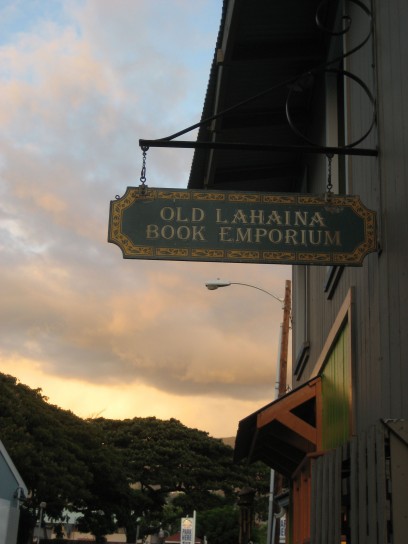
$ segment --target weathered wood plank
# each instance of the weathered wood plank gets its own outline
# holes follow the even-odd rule
[[[327,454],[322,457],[322,473],[323,477],[322,486],[322,544],[325,542],[329,542],[329,516],[330,512],[329,507],[329,498],[327,484],[329,477],[329,464],[328,459],[329,455]]]
[[[323,474],[323,458],[321,457],[316,460],[316,472],[317,470],[316,489],[317,498],[316,507],[316,534],[315,532],[316,540],[316,544],[323,544],[322,537],[322,528],[323,506],[322,490]]]
[[[333,530],[333,542],[340,542],[341,532],[341,473],[343,452],[343,448],[340,447],[335,450],[334,455],[334,461],[333,465],[334,471],[334,482],[333,489],[334,493],[333,500],[333,521],[334,525]]]
[[[377,510],[376,514],[378,527],[378,539],[380,543],[387,543],[387,515],[386,492],[385,454],[384,431],[382,424],[377,424],[374,429],[375,434],[376,452],[376,473],[377,495]]]
[[[354,436],[350,442],[350,528],[351,542],[359,544],[359,530],[358,532],[359,524],[359,489],[358,466],[358,441]]]
[[[367,499],[368,521],[368,539],[371,544],[375,544],[379,543],[378,537],[377,516],[377,496],[376,473],[376,448],[374,427],[370,427],[367,433]]]
[[[393,539],[393,544],[405,544],[407,540],[408,528],[407,491],[408,487],[408,421],[396,421],[388,423],[390,430],[391,468],[392,498],[393,507],[392,512]]]
[[[368,518],[367,503],[367,479],[366,466],[367,462],[366,443],[366,432],[360,432],[358,439],[358,462],[357,466],[358,476],[358,489],[359,493],[358,508],[358,524],[359,544],[373,544],[375,543],[370,543],[367,537]]]
[[[329,452],[331,453],[326,454],[326,476],[325,480],[327,512],[328,512],[327,518],[327,542],[332,542],[334,537],[334,519],[335,515],[334,508],[334,465],[333,461],[334,459],[333,452]]]
[[[317,542],[316,537],[317,529],[316,527],[318,522],[317,519],[317,503],[318,499],[317,484],[317,472],[316,459],[311,459],[311,502],[310,506],[311,514],[311,542]]]

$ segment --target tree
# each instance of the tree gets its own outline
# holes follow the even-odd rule
[[[261,493],[268,493],[269,469],[264,465],[258,464],[244,467],[233,464],[233,450],[221,440],[210,437],[206,432],[186,427],[175,419],[164,421],[151,417],[127,419],[122,421],[100,418],[92,422],[103,430],[106,442],[115,449],[122,453],[123,464],[129,483],[138,486],[150,503],[148,508],[133,507],[141,516],[148,511],[149,523],[159,527],[161,522],[172,523],[164,518],[165,506],[170,500],[173,508],[179,512],[179,517],[192,514],[194,510],[202,512],[216,510],[235,503],[237,489],[257,481]],[[134,527],[134,521],[127,513],[127,519],[132,521],[124,524],[128,532]],[[121,519],[125,520],[125,512]]]
[[[200,513],[197,517],[197,533],[205,536],[210,544],[236,544],[239,540],[239,511],[237,507],[232,505],[226,505],[226,506],[210,510]]]
[[[129,482],[140,482],[142,488],[155,490],[162,494],[178,491],[186,493],[213,490],[221,490],[229,497],[238,485],[244,482],[246,477],[242,469],[233,465],[232,460],[233,450],[219,439],[212,438],[206,432],[188,428],[175,419],[164,421],[151,417],[129,419],[122,421],[99,419],[93,422],[104,430],[106,442],[124,453]]]
[[[126,527],[128,542],[135,542],[137,525],[140,536],[152,532],[157,532],[160,527],[179,529],[180,517],[191,514],[195,509],[201,515],[235,505],[237,491],[242,487],[249,485],[258,489],[260,497],[268,492],[269,469],[260,463],[244,467],[233,464],[233,450],[219,439],[212,438],[205,432],[186,427],[176,420],[163,421],[155,418],[135,418],[122,421],[104,419],[84,420],[70,412],[49,404],[39,388],[34,390],[18,382],[16,378],[0,374],[0,436],[30,491],[30,497],[23,505],[21,515],[21,542],[25,541],[35,525],[41,501],[46,503],[45,514],[57,522],[62,519],[64,509],[81,513],[79,522],[82,529],[93,533],[99,542],[103,542],[104,536],[119,527]]]
[[[21,535],[29,533],[35,526],[41,501],[46,503],[45,514],[56,520],[61,519],[63,508],[84,513],[84,517],[97,504],[98,509],[103,507],[110,515],[114,514],[115,501],[120,502],[118,495],[127,489],[126,479],[122,473],[114,451],[103,447],[103,436],[96,427],[71,413],[49,404],[39,389],[34,390],[17,382],[16,378],[0,374],[0,436],[30,492],[30,497],[23,505]]]

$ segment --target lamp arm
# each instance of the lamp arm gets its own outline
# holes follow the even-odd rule
[[[280,298],[272,293],[262,288],[250,284],[237,282],[230,282],[231,285],[240,285],[250,287],[258,290],[264,293],[265,293],[283,304],[284,303],[284,299]]]

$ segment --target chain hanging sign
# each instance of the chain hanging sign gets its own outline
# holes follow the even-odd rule
[[[361,266],[366,254],[377,250],[376,213],[366,208],[358,196],[289,194],[224,191],[205,191],[174,189],[147,188],[143,191],[135,187],[128,187],[125,195],[111,202],[110,211],[108,241],[120,246],[124,258],[143,259],[261,263]]]

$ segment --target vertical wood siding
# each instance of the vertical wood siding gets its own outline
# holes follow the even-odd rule
[[[308,465],[300,469],[293,481],[292,488],[292,517],[293,521],[292,526],[292,540],[293,544],[308,544],[310,541],[311,504],[311,484],[310,469]]]
[[[380,418],[408,418],[408,280],[408,25],[408,0],[372,0],[375,32],[374,39],[356,54],[349,57],[345,68],[360,77],[377,97],[377,125],[362,146],[379,148],[379,157],[348,157],[346,167],[349,186],[353,194],[358,194],[368,207],[377,211],[381,252],[368,255],[361,268],[345,268],[331,301],[325,296],[324,289],[327,270],[323,267],[309,267],[307,340],[311,343],[309,361],[297,385],[309,379],[326,340],[327,336],[351,285],[355,287],[355,325],[350,332],[353,345],[353,386],[355,431],[365,430]],[[372,106],[354,83],[346,83],[347,135],[349,142],[366,131],[371,115]],[[309,158],[308,191],[315,193],[324,190],[327,174],[325,156]],[[352,47],[366,34],[367,22],[358,6],[346,1],[347,9],[353,20],[352,28],[345,46]],[[368,6],[371,0],[364,0]]]
[[[408,226],[407,214],[408,194],[408,27],[408,2],[401,0],[386,1],[376,0],[375,6],[377,74],[378,80],[378,101],[381,190],[382,204],[382,242],[384,250],[381,258],[380,271],[381,296],[380,300],[382,361],[384,365],[383,379],[389,392],[386,417],[406,417],[408,409],[408,397],[405,392],[408,381],[408,366],[407,362],[408,344]]]
[[[384,426],[380,422],[346,444],[316,459],[311,459],[311,543],[316,544],[339,544],[343,535],[347,543],[358,544],[397,544],[393,536],[391,513],[391,493],[392,483],[390,479],[389,463],[392,456],[389,446],[389,434]]]

